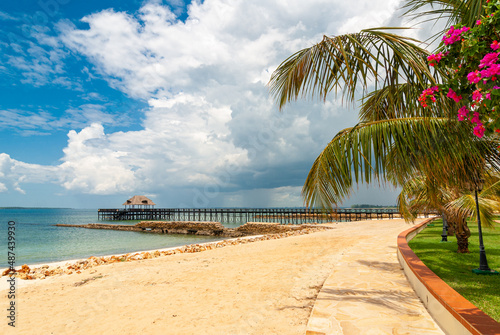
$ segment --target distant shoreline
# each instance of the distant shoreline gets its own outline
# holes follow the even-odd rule
[[[17,207],[13,206],[15,207],[0,207],[0,209],[74,209],[74,208],[56,207]]]

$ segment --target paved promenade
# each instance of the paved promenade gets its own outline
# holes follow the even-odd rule
[[[353,335],[398,334],[444,334],[427,311],[409,284],[398,262],[396,252],[396,243],[397,235],[402,231],[411,227],[400,220],[384,220],[385,224],[381,225],[381,221],[371,223],[367,221],[351,228],[363,229],[363,233],[370,231],[376,234],[376,238],[364,240],[344,251],[334,270],[324,284],[316,300],[307,328],[306,335],[335,334]],[[353,239],[358,232],[353,231]],[[382,228],[377,232],[376,225]]]

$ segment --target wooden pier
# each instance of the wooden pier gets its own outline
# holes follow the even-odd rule
[[[398,210],[394,208],[362,208],[357,209],[345,208],[339,208],[329,212],[319,209],[295,208],[200,208],[196,209],[188,208],[127,208],[123,209],[98,209],[98,219],[105,221],[150,220],[179,221],[208,221],[226,223],[271,222],[286,224],[319,223],[337,221],[356,221],[370,219],[378,219],[400,217]]]

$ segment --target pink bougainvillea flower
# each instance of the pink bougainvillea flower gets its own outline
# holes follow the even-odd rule
[[[498,41],[494,40],[491,44],[490,46],[492,50],[496,50],[500,48],[500,43],[499,45]]]
[[[498,61],[498,55],[499,57],[500,53],[492,52],[494,53],[490,53],[486,54],[480,62],[479,68],[481,69],[482,68],[491,66],[496,63],[497,59]]]
[[[495,77],[493,80],[497,80],[495,76],[499,74],[500,74],[500,65],[498,64],[492,64],[492,65],[479,72],[482,79],[483,78]]]
[[[459,102],[462,98],[463,97],[456,94],[458,93],[454,92],[450,87],[448,94],[447,92],[447,97],[452,99],[456,102]]]
[[[442,59],[443,55],[443,54],[441,51],[440,53],[434,54],[429,55],[427,58],[428,61],[430,66],[434,66]]]
[[[481,79],[480,74],[478,70],[474,70],[476,71],[471,72],[467,75],[467,79],[472,83],[478,83]]]
[[[489,68],[490,73],[492,77],[496,76],[496,75],[500,74],[500,64],[492,64]],[[496,80],[496,77],[495,79],[492,80]]]
[[[470,121],[472,122],[470,123],[476,123],[478,125],[482,124],[479,117],[479,113],[474,111],[473,116]]]
[[[480,91],[481,90],[475,90],[472,95],[472,99],[477,102],[481,101],[483,97]]]
[[[476,25],[480,25],[481,24],[481,20],[477,20],[476,23]]]
[[[464,27],[460,29],[455,29],[454,26],[451,26],[447,33],[443,36],[442,41],[443,41],[445,45],[450,45],[460,40],[461,38],[461,34],[471,29],[468,27]]]
[[[482,138],[484,135],[485,129],[483,125],[481,123],[480,125],[478,124],[474,129],[474,133],[477,137]]]
[[[489,92],[485,94],[485,98],[489,100],[491,100],[491,93]]]
[[[488,68],[483,70],[482,70],[479,72],[481,77],[484,81],[485,84],[487,82],[487,78],[492,77],[490,68]]]
[[[422,92],[418,99],[423,108],[429,107],[428,106],[427,101],[429,97],[432,102],[436,102],[436,99],[434,95],[434,92],[436,92],[440,89],[436,86],[433,86],[433,87],[426,89]]]
[[[458,111],[458,118],[461,122],[462,121],[466,118],[469,111],[466,106],[461,107]]]

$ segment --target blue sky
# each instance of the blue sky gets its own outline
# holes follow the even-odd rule
[[[44,206],[84,208],[119,207],[127,199],[136,194],[148,195],[161,207],[240,207],[301,206],[300,188],[315,157],[338,131],[357,122],[356,107],[347,108],[333,97],[325,102],[306,100],[291,104],[280,113],[271,99],[266,85],[273,70],[292,53],[319,41],[324,34],[332,35],[397,22],[397,0],[358,1],[356,6],[337,0],[285,1],[235,1],[213,0],[195,2],[149,0],[143,1],[88,1],[64,0],[26,1],[0,3],[0,206]],[[362,187],[347,203],[395,204],[396,191]]]

